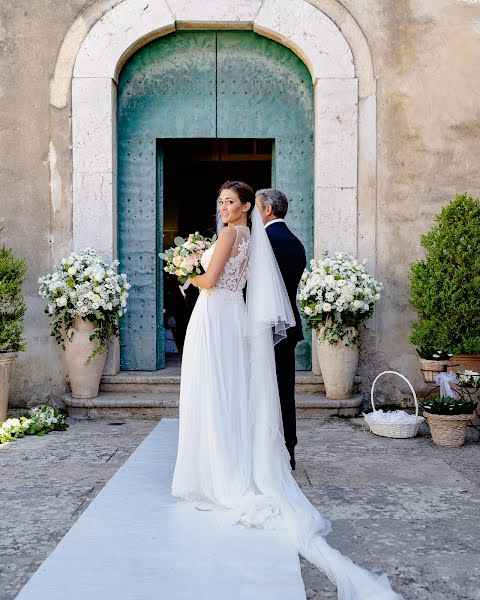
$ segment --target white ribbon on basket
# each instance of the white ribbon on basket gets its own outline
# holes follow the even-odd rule
[[[448,397],[455,398],[457,397],[455,393],[450,386],[451,383],[458,383],[458,380],[454,372],[442,372],[435,376],[435,381],[440,387],[440,395],[443,397]]]

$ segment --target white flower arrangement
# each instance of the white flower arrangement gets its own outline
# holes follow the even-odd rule
[[[463,387],[476,388],[474,389],[480,388],[480,373],[475,371],[466,369],[464,370],[459,369],[457,373],[458,384]]]
[[[47,301],[45,311],[52,319],[52,335],[64,349],[64,341],[62,328],[66,332],[72,327],[74,319],[78,316],[95,324],[95,330],[90,339],[97,339],[98,343],[89,360],[99,353],[107,350],[107,341],[118,334],[118,320],[126,311],[129,285],[126,274],[117,274],[118,260],[108,263],[93,249],[87,248],[80,254],[72,253],[69,257],[61,260],[61,264],[55,268],[54,272],[38,279],[39,286],[39,295]]]
[[[333,344],[347,335],[347,327],[356,327],[362,322],[368,319],[373,313],[374,304],[379,298],[384,285],[374,279],[368,272],[365,266],[366,260],[361,261],[346,253],[336,252],[334,256],[329,256],[325,251],[321,260],[310,260],[310,270],[306,269],[302,276],[297,297],[299,301],[301,311],[310,326],[317,330],[325,326],[321,338]],[[358,334],[350,341],[359,344]]]
[[[11,442],[26,435],[37,435],[42,436],[53,430],[64,430],[69,426],[66,421],[67,416],[65,411],[45,405],[42,405],[29,410],[18,418],[10,418],[0,424],[0,443]]]
[[[176,245],[162,253],[159,253],[159,257],[167,263],[164,269],[167,273],[175,275],[183,285],[189,277],[203,273],[200,260],[203,254],[212,244],[213,240],[204,237],[197,232],[190,234],[186,240],[180,237],[176,237],[174,241]]]

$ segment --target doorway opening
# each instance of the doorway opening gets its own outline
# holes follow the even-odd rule
[[[241,180],[249,184],[254,191],[272,186],[272,156],[275,142],[271,139],[236,138],[232,139],[165,139],[160,141],[163,155],[162,167],[163,177],[163,249],[173,246],[175,237],[187,237],[189,233],[198,232],[207,237],[212,237],[221,225],[217,215],[218,188],[227,180]],[[174,366],[180,363],[187,325],[198,294],[198,289],[190,285],[183,293],[176,278],[159,269],[159,273],[163,280],[163,293],[165,352],[166,366]]]

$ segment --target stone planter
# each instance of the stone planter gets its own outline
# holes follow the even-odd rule
[[[448,368],[452,363],[452,361],[448,359],[446,360],[436,360],[419,358],[420,366],[423,376],[425,383],[435,383],[435,378],[438,374],[442,372],[446,372]]]
[[[352,398],[353,381],[358,365],[359,350],[357,345],[352,345],[346,346],[346,342],[352,339],[357,333],[357,329],[353,327],[347,328],[347,333],[344,339],[331,344],[329,342],[320,340],[320,336],[324,329],[323,326],[317,333],[317,352],[319,364],[326,392],[326,398],[333,400],[340,400]]]
[[[13,362],[19,355],[15,352],[0,352],[0,422],[6,421],[7,415],[9,393],[9,381],[11,366]]]
[[[87,364],[85,364],[87,359],[93,351],[97,343],[97,340],[90,341],[89,336],[94,332],[94,324],[87,320],[80,318],[75,318],[73,326],[69,333],[71,340],[66,339],[64,357],[66,369],[69,379],[73,398],[93,398],[98,396],[99,385],[108,352],[102,352],[95,357]]]
[[[467,428],[470,422],[473,418],[475,414],[444,415],[434,414],[424,411],[423,414],[427,419],[430,429],[433,443],[440,446],[447,447],[461,447],[465,442],[465,437]]]

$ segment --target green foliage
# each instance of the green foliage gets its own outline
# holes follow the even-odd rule
[[[0,352],[14,352],[23,351],[25,347],[23,336],[23,319],[25,311],[25,305],[21,288],[24,278],[26,270],[25,261],[15,258],[12,250],[2,246],[0,249]]]
[[[32,435],[43,436],[54,430],[64,431],[70,426],[66,421],[68,414],[65,409],[52,408],[46,405],[42,405],[31,409],[22,413],[18,418],[12,418],[0,423],[0,444],[7,442],[12,442],[27,435]]]
[[[448,415],[471,414],[475,410],[476,404],[475,402],[469,399],[461,397],[457,398],[449,397],[437,397],[430,400],[425,400],[420,404],[423,410],[429,413],[443,415]]]
[[[480,353],[480,199],[465,194],[459,195],[435,217],[437,225],[421,237],[421,245],[426,249],[425,258],[410,265],[410,302],[418,317],[418,321],[412,324],[411,342],[420,348],[446,348],[455,354],[462,353]]]
[[[446,350],[437,350],[430,348],[417,348],[417,352],[419,356],[423,359],[430,360],[436,360],[441,361],[450,360],[452,354]]]

